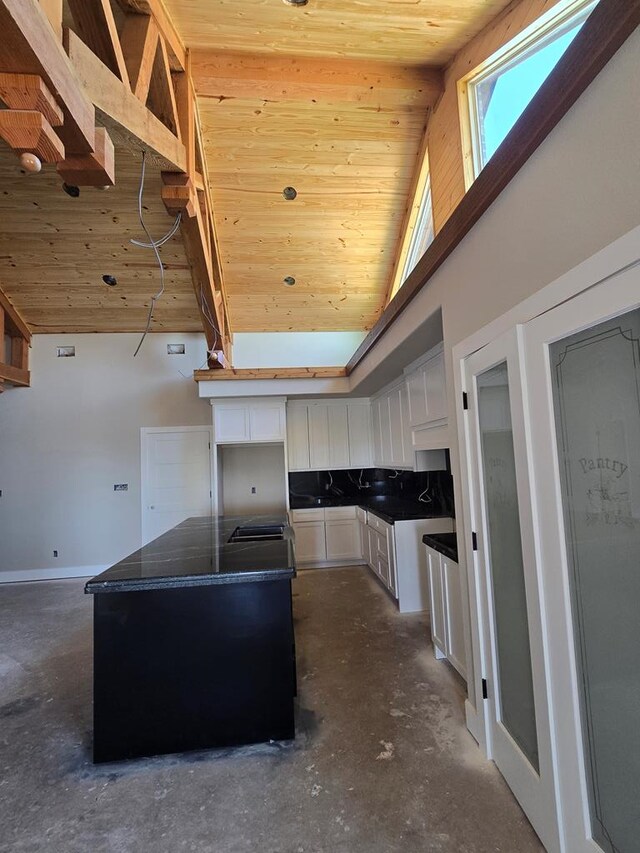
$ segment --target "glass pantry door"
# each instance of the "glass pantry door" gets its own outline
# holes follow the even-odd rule
[[[635,266],[527,325],[526,344],[530,397],[538,415],[532,423],[532,444],[540,466],[537,489],[550,641],[554,649],[552,688],[559,711],[556,735],[565,850],[569,853],[636,853],[640,848],[640,307],[640,268]]]
[[[485,709],[488,751],[512,789],[548,851],[559,851],[540,611],[530,492],[520,362],[517,333],[513,331],[466,359],[465,368],[469,408],[467,424],[474,511],[473,528],[477,537],[477,568],[484,607],[482,640],[488,665]]]

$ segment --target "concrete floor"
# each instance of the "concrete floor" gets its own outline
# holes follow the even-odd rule
[[[538,853],[543,849],[496,768],[484,760],[463,723],[463,684],[448,664],[434,660],[423,615],[400,616],[366,568],[302,572],[294,584],[299,680],[298,736],[294,743],[198,753],[96,767],[90,761],[91,723],[91,600],[83,594],[80,580],[0,586],[0,852],[125,853],[196,851],[200,853],[473,853]]]

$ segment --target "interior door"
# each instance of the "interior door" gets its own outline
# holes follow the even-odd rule
[[[556,738],[565,853],[633,853],[640,848],[640,658],[638,643],[640,624],[640,266],[635,266],[527,324],[525,335],[529,395],[532,409],[531,440],[540,473],[535,483],[549,640],[554,650],[551,683],[557,709]]]
[[[142,543],[146,544],[189,517],[212,514],[210,445],[212,440],[211,428],[202,426],[194,428],[158,429],[142,429]]]
[[[549,852],[559,850],[546,678],[545,651],[542,636],[523,403],[518,339],[515,331],[489,344],[466,360],[465,367],[469,409],[467,423],[474,513],[472,524],[477,537],[476,569],[479,573],[483,611],[483,641],[488,668],[485,675],[488,697],[484,704],[487,748]]]

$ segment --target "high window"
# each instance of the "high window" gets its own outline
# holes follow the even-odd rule
[[[463,138],[467,156],[465,166],[468,187],[490,159],[577,34],[596,4],[598,0],[566,0],[558,4],[461,81],[459,85]]]
[[[404,283],[434,238],[435,234],[434,225],[430,177],[428,169],[428,159],[426,155],[416,193],[416,201],[411,215],[401,251],[400,262],[396,274],[391,294],[391,299]]]

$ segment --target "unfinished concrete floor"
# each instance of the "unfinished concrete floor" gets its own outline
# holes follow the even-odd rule
[[[95,767],[91,764],[91,599],[83,595],[83,582],[76,580],[0,586],[0,851],[15,853],[131,853],[193,851],[204,853],[423,853],[532,853],[543,849],[495,767],[484,760],[463,723],[463,684],[447,664],[434,660],[423,615],[400,616],[366,568],[304,571],[294,583],[299,682],[298,736],[294,743],[197,753]]]

